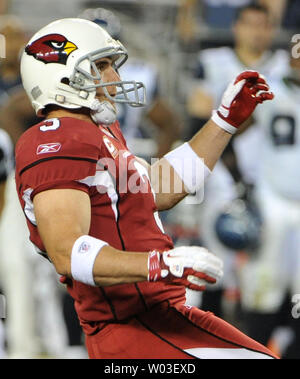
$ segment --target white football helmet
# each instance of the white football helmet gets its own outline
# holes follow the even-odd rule
[[[106,57],[112,58],[114,67],[116,71],[128,58],[127,52],[121,43],[110,36],[105,30],[95,23],[84,19],[70,18],[55,21],[44,27],[31,38],[22,55],[21,62],[21,74],[24,87],[38,116],[43,116],[43,111],[48,104],[56,104],[63,108],[74,109],[85,107],[90,109],[92,118],[98,123],[110,124],[116,120],[115,109],[108,100],[100,103],[96,98],[96,87],[102,87],[106,97],[114,102],[127,103],[132,106],[145,106],[145,89],[143,83],[133,81],[120,81],[104,83],[101,78],[101,74],[97,68],[96,63],[99,59]],[[106,87],[114,85],[117,89],[117,97],[111,97]]]

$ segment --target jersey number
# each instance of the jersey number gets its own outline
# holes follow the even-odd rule
[[[294,117],[287,115],[278,115],[273,118],[273,119],[271,123],[271,132],[272,138],[274,145],[278,146],[287,145],[291,145],[295,144],[295,140],[296,122]]]
[[[56,130],[60,127],[60,120],[56,118],[52,118],[45,121],[44,123],[40,128],[40,130],[44,132]]]

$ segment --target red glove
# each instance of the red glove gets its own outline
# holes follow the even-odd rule
[[[175,285],[182,285],[193,290],[204,291],[208,282],[212,284],[222,277],[223,273],[222,269],[223,265],[222,261],[217,257],[202,247],[192,246],[187,247],[180,247],[161,253],[155,251],[149,252],[148,265],[149,272],[148,277],[148,282],[161,281],[168,282]]]
[[[246,121],[251,116],[257,105],[267,100],[271,100],[274,98],[274,94],[270,92],[269,87],[264,77],[255,71],[244,71],[228,86],[223,96],[219,109],[213,112],[212,120],[219,126],[232,134],[236,132],[238,127]]]

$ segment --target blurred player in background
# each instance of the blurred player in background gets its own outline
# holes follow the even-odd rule
[[[20,56],[27,37],[25,29],[20,19],[13,15],[0,16],[0,33],[5,37],[6,43],[6,58],[1,60],[0,71],[0,102],[1,106],[0,113],[0,122],[1,126],[10,136],[14,144],[29,125],[38,120],[32,109],[30,102],[22,86],[20,74]]]
[[[196,0],[179,0],[179,7],[177,23],[177,30],[180,40],[186,45],[191,45],[196,42],[202,25],[204,24],[213,28],[222,29],[229,28],[234,18],[238,8],[251,4],[252,0],[214,0],[216,1],[204,0],[200,1]]]
[[[294,0],[290,1],[284,0],[253,0],[213,0],[215,1],[205,0],[200,1],[196,0],[179,0],[179,8],[177,26],[178,33],[181,41],[188,45],[196,42],[203,23],[207,26],[218,29],[221,31],[230,28],[240,8],[255,4],[265,7],[269,12],[275,24],[280,26],[282,21],[285,27],[290,27],[291,23],[294,26],[298,16],[299,0]]]
[[[5,204],[5,192],[6,182],[9,175],[13,168],[13,147],[10,138],[6,132],[0,129],[0,220],[2,217],[2,215]],[[5,333],[3,323],[0,318],[0,359],[6,357],[5,340]],[[3,273],[4,275],[2,264],[3,254],[6,254],[1,247],[0,254],[0,288],[5,290],[5,284],[3,281]]]
[[[10,357],[32,357],[36,349],[36,337],[34,323],[34,304],[30,282],[31,274],[28,250],[32,249],[26,240],[27,234],[26,227],[17,203],[17,197],[13,171],[8,177],[6,189],[6,200],[1,221],[0,235],[1,249],[1,280],[7,301],[7,311],[9,315],[5,323],[9,353]],[[0,85],[1,102],[0,117],[0,125],[10,136],[14,144],[17,139],[16,135],[20,136],[24,129],[20,129],[15,135],[13,123],[10,123],[10,112],[6,112],[6,106],[10,100],[17,92],[22,92],[26,103],[30,105],[24,94],[21,84],[19,61],[21,50],[25,43],[26,37],[22,24],[18,18],[10,15],[0,17],[0,32],[4,35],[6,42],[6,59],[1,59],[0,70],[1,74]],[[13,102],[12,113],[17,111],[16,104],[22,104]],[[34,114],[30,112],[32,122]]]
[[[11,90],[18,86],[21,86],[19,63],[18,59],[21,49],[25,45],[26,38],[23,27],[19,19],[11,15],[2,15],[0,18],[0,32],[5,38],[5,58],[1,60],[0,71],[1,76],[0,83],[0,100],[3,101],[3,96],[8,95]]]
[[[252,337],[258,339],[263,345],[267,343],[276,327],[287,324],[292,327],[293,335],[291,344],[283,354],[285,358],[295,359],[300,358],[300,319],[292,319],[291,310],[292,306],[291,299],[294,294],[300,293],[300,180],[298,167],[300,160],[300,116],[299,112],[300,90],[300,58],[291,57],[289,70],[282,78],[272,81],[272,87],[277,96],[273,103],[267,105],[262,113],[258,108],[255,117],[262,130],[263,136],[260,150],[259,161],[262,170],[256,183],[255,195],[263,220],[263,230],[261,245],[256,254],[242,270],[241,281],[242,304],[247,313],[247,331]]]
[[[266,8],[258,5],[250,5],[238,10],[235,21],[233,25],[233,34],[235,43],[234,48],[226,47],[207,49],[200,52],[198,58],[198,64],[195,70],[195,79],[199,79],[198,86],[195,82],[195,89],[188,100],[188,111],[191,118],[191,136],[201,123],[206,121],[211,111],[219,102],[224,90],[224,83],[228,83],[235,74],[245,69],[251,69],[258,70],[264,74],[267,78],[280,77],[286,72],[288,64],[288,53],[282,50],[271,51],[270,49],[275,33],[271,18]],[[249,152],[253,151],[257,142],[256,138],[251,150],[246,153],[239,154],[239,165],[243,171],[245,177],[245,181],[254,182],[257,171],[257,165],[252,169],[253,161],[252,156],[249,158]],[[242,139],[246,138],[246,132],[239,138],[235,139],[234,146],[238,153],[243,150]],[[257,128],[251,127],[248,132],[254,135]],[[250,140],[250,136],[247,140],[247,147]]]
[[[116,70],[126,61],[127,53],[122,45],[94,23],[78,19],[63,19],[50,24],[34,35],[26,47],[21,64],[23,84],[37,113],[44,116],[45,120],[29,129],[19,140],[16,149],[16,182],[20,201],[25,213],[32,240],[40,254],[50,259],[67,284],[69,291],[75,300],[76,309],[86,336],[86,342],[90,358],[157,358],[218,357],[271,358],[271,352],[213,315],[185,305],[185,287],[202,291],[207,283],[214,283],[222,274],[222,265],[220,260],[202,247],[173,248],[172,240],[164,233],[157,211],[171,208],[188,194],[200,190],[205,179],[238,127],[249,117],[258,104],[273,98],[266,81],[256,72],[243,72],[227,87],[221,105],[208,122],[189,142],[172,151],[151,167],[131,154],[117,123],[115,103],[126,102],[134,106],[144,105],[144,97],[139,96],[138,88],[144,88],[141,82],[130,81],[123,82]],[[162,166],[181,182],[181,191],[164,191],[161,185],[171,180],[161,171]],[[187,158],[204,174],[198,181],[190,166],[184,173],[180,163]],[[125,177],[126,192],[119,180]],[[134,97],[128,96],[128,92],[134,92]],[[155,196],[150,184],[156,188]],[[132,184],[132,174],[136,181]]]
[[[1,252],[9,249],[10,255],[2,254],[2,280],[7,298],[7,304],[9,316],[6,321],[7,335],[8,356],[16,358],[34,357],[41,353],[47,354],[51,356],[58,356],[65,340],[64,354],[67,355],[67,345],[65,329],[61,312],[60,296],[55,275],[46,263],[37,259],[32,246],[28,241],[28,232],[23,215],[20,211],[15,185],[14,172],[8,176],[6,195],[7,199],[1,225]],[[27,39],[26,32],[19,18],[12,15],[0,16],[0,31],[6,38],[6,58],[1,60],[0,69],[1,76],[0,83],[0,125],[10,136],[14,145],[28,127],[39,120],[36,116],[27,95],[21,83],[20,70],[20,59],[21,53]],[[44,338],[43,332],[39,327],[41,319],[48,324],[47,330],[51,330],[50,337]],[[38,280],[42,276],[42,284],[33,288],[31,282],[33,275]],[[48,292],[54,296],[44,296]]]
[[[216,107],[221,98],[225,83],[229,82],[230,78],[245,68],[259,70],[268,78],[281,77],[288,67],[288,54],[282,50],[271,51],[270,47],[275,34],[274,24],[266,8],[259,5],[248,5],[237,10],[235,22],[232,26],[234,41],[234,48],[226,47],[207,49],[199,52],[198,64],[195,70],[195,87],[188,99],[187,109],[191,122],[191,136],[207,119],[212,109]],[[228,249],[218,240],[215,230],[216,217],[231,205],[232,201],[240,196],[246,196],[249,189],[255,184],[259,170],[259,162],[257,158],[260,150],[261,136],[259,125],[250,125],[249,120],[242,134],[238,135],[226,149],[212,176],[207,183],[205,200],[200,209],[200,227],[205,245],[214,251],[225,259],[225,267],[228,271],[228,275],[224,274],[224,286],[230,293],[234,293],[238,284],[236,280],[235,257],[235,251]],[[220,315],[223,289],[222,288],[212,291],[206,291],[203,297],[202,306],[206,309],[211,309]]]

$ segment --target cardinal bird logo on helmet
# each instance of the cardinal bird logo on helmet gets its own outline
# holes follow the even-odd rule
[[[38,39],[26,46],[25,51],[28,54],[45,63],[55,63],[66,64],[68,57],[74,50],[78,49],[76,45],[66,39],[63,35],[57,34],[49,34]]]

